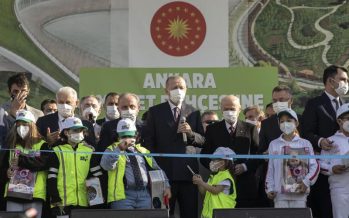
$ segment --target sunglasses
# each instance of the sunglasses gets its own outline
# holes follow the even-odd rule
[[[219,122],[216,120],[206,120],[208,121],[204,121],[204,123],[209,125]]]

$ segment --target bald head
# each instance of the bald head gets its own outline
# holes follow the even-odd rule
[[[228,95],[224,97],[223,97],[221,101],[221,109],[222,111],[229,110],[233,110],[233,107],[236,110],[240,111],[241,109],[240,101],[239,98],[233,95]]]

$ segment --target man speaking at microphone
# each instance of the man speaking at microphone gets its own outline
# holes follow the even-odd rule
[[[166,81],[166,86],[165,91],[169,98],[167,102],[162,103],[149,108],[146,125],[144,133],[144,140],[145,146],[153,153],[164,153],[185,154],[191,145],[197,146],[198,139],[203,133],[203,128],[201,123],[200,112],[184,102],[186,91],[186,84],[184,79],[179,76],[171,76]],[[164,157],[155,158],[161,168],[165,171],[170,181],[172,196],[170,200],[170,215],[174,215],[175,204],[177,200],[179,204],[180,214],[180,218],[194,218],[198,217],[198,198],[197,187],[192,184],[192,174],[187,168],[187,164],[196,172],[198,172],[198,162],[196,158]]]

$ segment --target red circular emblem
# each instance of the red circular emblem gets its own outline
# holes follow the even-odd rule
[[[150,28],[151,30],[151,35],[154,42],[159,49],[165,53],[172,56],[185,56],[191,54],[199,48],[203,42],[206,34],[206,22],[201,12],[193,5],[185,2],[176,1],[164,5],[156,11],[152,19]]]

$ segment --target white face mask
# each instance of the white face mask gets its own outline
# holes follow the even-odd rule
[[[345,95],[348,91],[349,87],[348,88],[348,83],[343,82],[345,81],[340,81],[338,84],[338,88],[335,89],[335,92],[340,96],[341,96]]]
[[[280,130],[287,135],[288,135],[294,132],[296,128],[296,127],[295,123],[291,122],[284,122],[280,124]]]
[[[127,110],[121,110],[121,118],[123,119],[127,119],[127,118],[132,120],[135,121],[136,121],[137,113],[137,112],[138,111],[129,109]]]
[[[120,113],[119,112],[117,106],[113,105],[115,106],[107,106],[106,110],[107,108],[106,114],[108,118],[108,119],[113,120],[118,119],[120,117]]]
[[[180,89],[173,89],[175,90],[171,90],[170,93],[169,97],[170,99],[173,103],[178,105],[179,104],[183,102],[184,101],[186,92],[184,90]]]
[[[98,112],[92,107],[87,107],[89,108],[84,109],[83,114],[82,113],[83,117],[87,120],[90,120],[90,115],[92,115],[93,122],[94,120],[95,122],[98,116]]]
[[[71,142],[76,143],[78,143],[82,141],[83,139],[84,141],[84,137],[83,132],[79,132],[81,133],[74,133],[70,134],[69,138]]]
[[[220,160],[218,161],[212,161],[209,163],[209,167],[212,173],[213,172],[217,172],[219,171],[219,167],[220,169],[224,164],[224,162]]]
[[[232,124],[236,122],[238,118],[238,111],[226,110],[228,111],[223,111],[223,117],[226,122],[230,124]]]
[[[278,102],[273,103],[273,110],[274,110],[276,114],[280,112],[288,109],[289,108],[288,105],[288,101],[284,102],[282,102],[278,101]]]
[[[252,120],[246,119],[245,122],[249,123],[256,126],[258,123],[258,121],[256,120]]]
[[[21,126],[23,125],[17,127],[17,132],[19,136],[23,139],[28,135],[30,129],[29,126]]]
[[[58,112],[62,117],[67,118],[73,116],[73,107],[71,105],[65,104],[57,104],[57,108]]]
[[[347,132],[349,132],[349,121],[348,120],[346,121],[342,124],[343,129]]]

